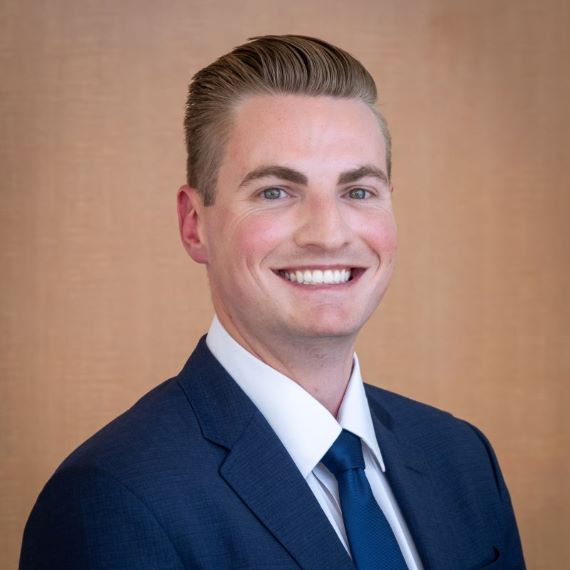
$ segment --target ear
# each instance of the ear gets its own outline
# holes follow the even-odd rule
[[[204,237],[203,218],[204,205],[202,199],[197,190],[186,185],[179,188],[177,196],[177,208],[180,234],[183,246],[194,261],[204,264],[208,262],[207,247],[206,241]]]

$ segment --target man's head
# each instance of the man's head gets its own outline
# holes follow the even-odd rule
[[[285,350],[310,342],[337,342],[349,347],[380,301],[391,279],[396,251],[396,233],[387,155],[389,141],[385,127],[372,105],[376,95],[373,81],[362,66],[343,52],[317,40],[292,37],[270,38],[256,40],[226,57],[198,73],[192,86],[187,124],[190,128],[190,185],[182,187],[178,194],[178,209],[182,241],[188,253],[196,262],[206,264],[215,311],[226,330],[253,354],[260,354],[269,346]],[[202,101],[202,114],[194,112],[195,96]],[[212,192],[215,186],[215,201],[204,197],[204,192]],[[193,146],[198,160],[191,161]]]
[[[291,94],[313,96],[327,96],[344,99],[360,99],[371,109],[379,122],[386,144],[387,173],[390,178],[391,162],[391,140],[386,122],[376,107],[377,93],[374,81],[362,64],[345,51],[321,40],[302,36],[287,35],[259,37],[233,50],[197,73],[190,84],[185,120],[185,128],[187,151],[187,181],[189,186],[198,190],[206,207],[214,203],[219,168],[233,124],[237,105],[249,96],[266,94],[279,95]]]

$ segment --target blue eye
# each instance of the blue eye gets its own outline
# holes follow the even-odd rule
[[[348,194],[350,198],[358,200],[363,200],[369,197],[370,195],[370,191],[362,188],[354,188],[349,191]]]
[[[262,194],[265,199],[270,200],[276,200],[281,198],[285,196],[286,194],[281,188],[273,187],[263,190]]]

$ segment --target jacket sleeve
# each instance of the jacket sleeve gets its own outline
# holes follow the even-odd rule
[[[526,568],[519,534],[510,496],[505,482],[499,466],[498,460],[490,443],[484,434],[477,428],[471,424],[467,424],[475,433],[482,443],[488,455],[492,467],[501,505],[498,522],[502,537],[501,563],[500,568],[507,570],[523,570]]]
[[[24,531],[19,570],[57,569],[62,570],[120,569],[135,568],[143,570],[182,569],[183,564],[172,543],[159,523],[142,500],[111,475],[95,467],[69,467],[58,471],[47,484],[35,504]]]

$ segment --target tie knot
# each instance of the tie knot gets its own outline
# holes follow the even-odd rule
[[[349,431],[343,430],[323,458],[322,462],[335,476],[344,471],[357,468],[364,469],[365,466],[363,456],[361,442],[360,438]]]

